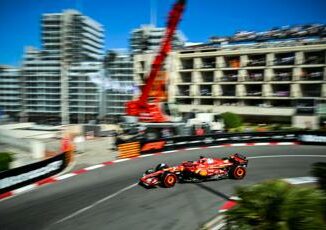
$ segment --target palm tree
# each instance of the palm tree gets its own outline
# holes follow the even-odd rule
[[[323,218],[323,203],[325,198],[321,192],[317,190],[309,188],[303,188],[295,187],[285,182],[278,180],[274,181],[269,181],[259,184],[251,186],[237,188],[236,193],[241,199],[236,207],[228,211],[226,214],[227,221],[230,229],[237,229],[244,230],[249,229],[258,230],[273,230],[278,229],[282,230],[317,229],[324,229],[325,221]]]
[[[326,193],[326,162],[316,162],[318,163],[314,163],[311,171],[312,175],[318,178],[318,183],[321,189],[325,191]]]

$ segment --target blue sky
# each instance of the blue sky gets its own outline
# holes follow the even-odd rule
[[[151,3],[155,6],[157,14],[157,26],[163,26],[168,12],[174,0],[0,0],[0,64],[19,65],[22,58],[24,46],[33,46],[40,47],[40,18],[42,13],[49,13],[60,12],[64,9],[71,8],[77,9],[104,25],[106,31],[105,49],[118,48],[127,48],[130,30],[150,22],[150,13]],[[239,30],[251,30],[260,31],[279,26],[312,23],[326,23],[326,0],[232,0],[188,0],[187,6],[180,28],[190,42],[203,42],[215,35],[230,35]]]

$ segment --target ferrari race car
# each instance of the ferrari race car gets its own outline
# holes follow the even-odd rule
[[[158,185],[169,188],[174,186],[178,182],[200,182],[210,180],[214,180],[227,178],[238,179],[243,179],[246,174],[246,168],[248,164],[246,157],[237,153],[225,158],[221,159],[217,158],[206,158],[201,156],[198,161],[188,161],[184,162],[179,165],[171,167],[163,163],[159,164],[155,169],[152,168],[145,171],[139,182],[142,185],[146,187],[154,187]]]

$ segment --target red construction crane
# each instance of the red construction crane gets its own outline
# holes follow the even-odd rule
[[[161,44],[160,49],[158,53],[154,59],[151,66],[151,70],[141,91],[141,94],[138,99],[132,101],[126,102],[126,111],[127,115],[131,116],[135,116],[139,118],[139,121],[148,122],[168,122],[169,118],[164,112],[161,107],[161,103],[157,102],[159,100],[154,100],[155,102],[148,102],[149,94],[153,86],[155,80],[163,64],[166,57],[171,50],[171,45],[177,26],[181,19],[181,16],[184,10],[186,0],[178,0],[174,5],[172,9],[169,13],[165,35]]]

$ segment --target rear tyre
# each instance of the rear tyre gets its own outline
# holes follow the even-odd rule
[[[229,173],[229,176],[234,179],[243,179],[245,177],[246,173],[246,168],[242,166],[237,166],[233,168],[232,168]]]
[[[162,185],[167,188],[173,187],[176,184],[177,180],[177,176],[173,173],[167,173],[169,172],[165,173],[162,176]]]

